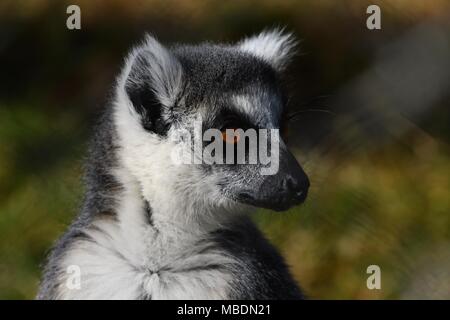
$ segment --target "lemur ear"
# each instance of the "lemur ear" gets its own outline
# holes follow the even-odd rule
[[[165,111],[173,107],[181,89],[183,71],[180,63],[175,56],[152,36],[146,35],[144,42],[139,46],[133,50],[127,60],[126,76],[124,83],[125,92],[136,110],[141,117],[144,128],[148,130],[162,135],[166,134],[168,129],[167,114]]]
[[[268,30],[264,31],[259,34],[243,40],[237,44],[240,50],[250,53],[262,59],[268,63],[278,71],[283,71],[296,51],[297,42],[291,33],[286,33],[281,29],[275,29],[273,30]]]

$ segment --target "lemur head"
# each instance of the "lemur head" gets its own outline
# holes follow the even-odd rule
[[[175,149],[192,150],[195,159],[199,154],[192,140],[183,138],[182,132],[195,133],[195,122],[201,119],[200,135],[210,128],[218,129],[220,134],[210,140],[223,139],[224,151],[223,156],[237,145],[238,135],[228,138],[226,129],[256,129],[259,136],[259,129],[282,129],[286,101],[279,79],[291,56],[295,42],[290,35],[277,30],[262,33],[233,45],[220,45],[207,43],[196,46],[177,45],[172,47],[164,46],[151,36],[147,36],[144,42],[133,50],[127,59],[126,64],[118,81],[114,113],[119,140],[120,158],[124,166],[137,181],[143,196],[153,206],[157,206],[161,209],[177,206],[202,214],[201,208],[222,212],[218,208],[234,211],[248,205],[278,210],[284,210],[304,200],[309,186],[308,178],[287,148],[283,139],[270,139],[267,152],[278,151],[277,157],[272,157],[278,170],[274,174],[262,175],[260,169],[266,165],[260,163],[246,164],[233,163],[229,164],[194,162],[190,164],[181,164],[174,161],[173,156]],[[266,135],[271,137],[277,135],[277,130],[272,130]],[[201,139],[201,148],[205,147],[207,143]],[[245,150],[244,158],[249,156],[249,150]]]

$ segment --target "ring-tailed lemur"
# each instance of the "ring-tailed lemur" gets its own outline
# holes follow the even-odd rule
[[[117,82],[114,99],[96,129],[87,164],[85,201],[80,214],[52,250],[47,262],[37,299],[302,299],[302,294],[281,257],[243,212],[252,207],[284,210],[305,200],[309,183],[307,177],[282,140],[279,144],[279,171],[273,175],[260,175],[257,165],[178,165],[171,161],[171,154],[176,145],[186,142],[169,139],[176,131],[188,128],[193,119],[201,114],[204,128],[281,128],[286,100],[278,80],[291,55],[295,44],[291,35],[274,29],[231,45],[202,44],[197,46],[181,45],[165,47],[150,35],[130,53]],[[79,286],[70,285],[74,265],[80,272]]]

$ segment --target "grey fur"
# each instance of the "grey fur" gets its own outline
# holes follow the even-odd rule
[[[164,159],[143,169],[142,164],[159,160],[151,148],[147,153],[152,159],[143,159],[135,163],[130,152],[155,145],[164,145],[172,131],[182,128],[197,114],[202,113],[206,127],[219,127],[230,111],[237,115],[241,122],[264,128],[276,128],[280,126],[285,100],[279,81],[279,70],[275,66],[285,66],[287,61],[276,61],[276,49],[283,50],[278,59],[288,59],[292,38],[275,31],[270,39],[270,32],[258,37],[254,41],[269,41],[253,55],[250,48],[258,46],[248,38],[245,51],[238,46],[205,44],[197,46],[176,46],[167,49],[150,37],[132,52],[118,81],[115,100],[106,110],[97,128],[89,150],[86,172],[86,194],[81,212],[52,250],[47,261],[37,299],[93,298],[122,298],[137,299],[197,297],[239,299],[300,299],[302,294],[281,257],[242,211],[256,204],[239,197],[245,188],[254,188],[257,194],[265,197],[260,206],[279,205],[277,198],[286,199],[273,193],[274,188],[264,189],[268,182],[258,175],[255,167],[237,166],[222,167],[201,165],[187,171],[177,173],[167,172],[168,176],[180,177],[180,181],[166,181],[160,188],[173,188],[173,194],[155,195],[160,189],[148,181],[157,181],[154,168],[166,168]],[[102,296],[102,289],[88,284],[75,294],[64,287],[67,279],[67,266],[68,262],[84,264],[87,279],[93,284],[99,276],[111,276],[111,285],[121,277],[110,270],[124,270],[135,275],[131,279],[143,279],[141,283],[133,284],[122,296],[113,292]],[[133,119],[137,119],[143,128],[132,127],[143,142],[132,148],[127,144],[133,144],[122,122],[134,124]],[[257,111],[241,110],[232,104],[236,95],[248,97],[257,107]],[[125,267],[114,269],[108,264],[94,272],[90,268],[104,259]],[[128,251],[135,251],[129,245],[142,246],[143,250],[133,255]],[[122,211],[127,200],[133,209],[125,215]],[[136,228],[137,232],[127,233],[120,228]],[[289,198],[282,208],[290,207],[294,202]],[[269,53],[261,57],[261,50],[269,47]],[[170,208],[170,202],[174,203],[173,211],[160,208]],[[177,201],[187,207],[180,209]],[[127,238],[137,235],[139,240]],[[130,222],[130,216],[138,220]],[[97,251],[100,259],[94,259]],[[289,153],[283,144],[284,153]]]

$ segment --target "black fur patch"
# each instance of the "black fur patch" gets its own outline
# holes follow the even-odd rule
[[[153,222],[152,211],[149,202],[145,200],[144,202],[145,216],[147,221],[149,225],[153,226]]]
[[[125,90],[136,111],[141,115],[142,123],[144,129],[162,136],[166,135],[169,128],[169,124],[165,122],[162,116],[163,107],[161,103],[158,99],[151,85],[151,80],[148,72],[150,72],[149,65],[145,58],[137,56],[129,75],[125,85]]]
[[[218,246],[241,262],[242,268],[231,270],[233,274],[233,293],[230,299],[270,299],[295,300],[304,298],[302,292],[291,275],[283,259],[276,250],[265,238],[249,219],[242,217],[226,229],[220,230],[212,234]]]

